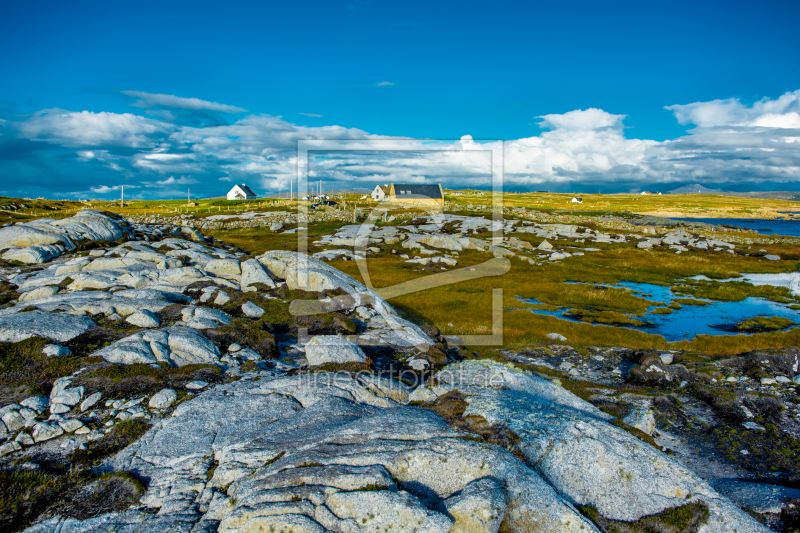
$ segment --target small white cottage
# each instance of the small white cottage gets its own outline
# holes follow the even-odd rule
[[[371,195],[372,199],[376,201],[385,201],[390,192],[390,187],[388,184],[383,186],[377,184]]]
[[[583,202],[582,198],[578,197],[574,197],[569,201],[572,203],[581,203]]]
[[[257,198],[257,195],[245,184],[237,184],[228,192],[227,197],[228,200],[252,200]]]

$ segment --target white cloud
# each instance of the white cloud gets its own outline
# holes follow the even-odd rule
[[[584,110],[576,110],[561,114],[551,114],[538,117],[543,120],[538,124],[542,128],[574,130],[591,130],[607,128],[622,128],[622,123],[627,115],[615,115],[596,108],[591,108]]]
[[[240,113],[248,111],[239,107],[207,101],[196,98],[188,98],[165,94],[157,94],[138,91],[120,91],[124,94],[138,99],[133,105],[139,107],[161,106],[162,107],[212,111],[226,113]]]
[[[310,154],[309,169],[315,178],[348,186],[371,187],[374,183],[436,181],[448,186],[489,187],[492,165],[503,165],[507,185],[566,190],[627,190],[643,188],[669,190],[671,184],[700,182],[710,185],[716,183],[774,183],[800,180],[800,90],[772,99],[763,99],[749,107],[736,100],[723,100],[668,106],[680,123],[698,125],[687,135],[663,142],[623,136],[625,116],[594,108],[540,116],[540,135],[503,142],[504,160],[493,161],[488,150],[500,147],[496,143],[477,142],[467,134],[457,141],[437,142],[381,136],[358,129],[332,125],[307,127],[268,115],[248,115],[231,124],[179,125],[128,114],[77,112],[57,110],[42,110],[24,121],[7,123],[4,130],[25,138],[76,149],[74,173],[108,185],[92,188],[92,194],[113,193],[115,183],[137,181],[146,196],[148,189],[156,189],[159,195],[191,183],[193,192],[210,196],[223,194],[221,182],[246,182],[262,191],[289,190],[289,181],[296,179],[298,140],[317,140],[319,150]],[[72,187],[86,191],[90,186],[84,181]],[[349,151],[338,150],[346,139]]]
[[[166,132],[171,128],[162,122],[127,113],[123,114],[104,112],[95,113],[87,111],[75,112],[56,109],[46,109],[35,113],[26,121],[19,123],[19,129],[22,135],[28,139],[71,147],[112,145],[136,148],[151,146],[153,137]]]
[[[715,100],[707,102],[697,102],[689,104],[666,106],[665,109],[672,111],[680,124],[694,124],[701,128],[708,128],[730,126],[746,127],[751,126],[761,127],[798,128],[800,105],[800,90],[788,92],[775,100],[766,97],[749,106],[741,103],[739,99]]]
[[[108,186],[104,185],[100,186],[90,187],[90,192],[97,194],[107,194],[116,191],[121,191],[123,187],[129,189],[141,188],[137,185],[120,185]]]
[[[303,115],[314,118],[324,118],[324,115],[311,113],[300,113],[298,114]]]
[[[176,179],[174,176],[171,176],[165,180],[157,181],[156,180],[155,185],[159,186],[184,185],[190,185],[200,183],[197,179],[189,177],[183,176]]]
[[[395,83],[387,81],[380,81],[382,82],[377,82],[375,85],[376,87],[391,86],[395,85]]]

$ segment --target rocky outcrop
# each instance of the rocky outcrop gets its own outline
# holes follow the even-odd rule
[[[614,520],[631,521],[694,501],[707,503],[711,515],[707,524],[700,529],[704,532],[747,531],[764,531],[764,527],[716,492],[704,481],[668,456],[619,428],[607,423],[610,417],[592,405],[574,396],[549,381],[497,363],[480,361],[462,363],[449,367],[436,375],[438,381],[459,390],[469,405],[463,416],[480,416],[491,423],[503,425],[520,438],[519,449],[548,483],[574,504],[594,506],[603,517]]]
[[[172,327],[159,330],[151,330],[131,335],[93,354],[109,362],[121,364],[166,362],[174,366],[182,366],[190,364],[215,364],[219,363],[220,352],[216,345],[202,336],[193,329],[185,327]]]

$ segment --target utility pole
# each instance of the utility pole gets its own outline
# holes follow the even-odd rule
[[[187,206],[190,202],[190,188],[187,188]]]
[[[124,185],[122,185],[121,188],[121,202],[120,206],[121,208],[124,207]]]

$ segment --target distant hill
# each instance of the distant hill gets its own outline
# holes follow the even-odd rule
[[[800,201],[800,192],[796,191],[761,191],[741,192],[729,191],[707,188],[700,184],[694,184],[690,185],[686,185],[670,191],[666,194],[694,194],[717,195],[741,197],[769,199],[776,199],[794,201]]]
[[[676,189],[670,191],[666,194],[725,194],[725,191],[718,189],[711,189],[704,186],[700,184],[693,184],[691,185],[686,185]]]

